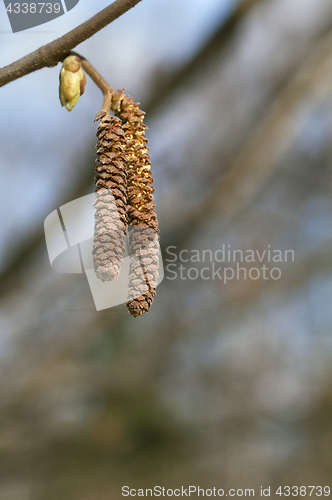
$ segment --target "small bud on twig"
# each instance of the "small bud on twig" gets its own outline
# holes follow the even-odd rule
[[[61,105],[65,107],[69,111],[71,111],[77,102],[79,98],[84,92],[86,82],[86,78],[82,66],[80,57],[76,55],[70,55],[64,59],[60,74],[59,94]]]

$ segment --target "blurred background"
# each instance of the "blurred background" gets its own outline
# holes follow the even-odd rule
[[[96,312],[85,275],[56,274],[49,264],[42,222],[55,208],[93,191],[96,136],[95,114],[101,108],[102,94],[88,78],[85,94],[70,114],[60,106],[58,95],[59,68],[44,69],[0,88],[0,160],[2,195],[0,199],[0,496],[1,500],[104,500],[121,498],[121,487],[152,488],[157,485],[173,488],[194,484],[203,488],[256,488],[271,486],[272,499],[279,486],[331,485],[332,463],[332,335],[332,2],[328,0],[146,0],[77,48],[115,88],[124,88],[145,111],[155,183],[165,274],[150,312],[141,318],[131,318],[124,305]],[[294,251],[294,258],[275,263],[262,259],[267,266],[280,268],[280,279],[243,279],[211,279],[179,277],[179,265],[200,270],[213,262],[177,262],[169,269],[170,252],[210,250],[213,254],[224,247],[232,249]],[[3,6],[0,23],[0,67],[7,64],[63,34],[107,6],[108,0],[83,1],[65,16],[33,30],[12,34]],[[242,263],[248,268],[262,266],[262,261]],[[236,264],[215,262],[217,268]]]

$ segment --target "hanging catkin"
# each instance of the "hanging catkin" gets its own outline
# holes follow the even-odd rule
[[[127,181],[125,164],[126,160],[125,153],[127,145],[126,137],[119,118],[107,115],[100,119],[97,132],[98,141],[97,148],[97,157],[95,171],[96,196],[95,205],[95,220],[93,253],[94,267],[97,277],[104,282],[109,281],[118,277],[123,257],[127,220]]]
[[[93,264],[96,276],[104,282],[116,279],[119,275],[125,247],[125,238],[127,223],[129,227],[129,239],[130,271],[127,308],[134,317],[142,315],[150,309],[156,291],[159,263],[159,232],[153,194],[151,166],[145,134],[147,127],[142,123],[145,114],[131,98],[122,94],[122,90],[114,92],[112,88],[85,58],[80,58],[77,54],[71,53],[64,59],[60,74],[59,97],[62,106],[71,111],[79,98],[83,94],[86,81],[84,69],[104,94],[103,108],[97,113],[95,121],[100,119],[97,132],[98,141],[95,174],[96,193],[95,200],[95,216],[93,247]],[[110,116],[108,112],[110,106],[117,116]]]
[[[159,262],[158,223],[156,214],[153,194],[151,166],[145,134],[147,128],[143,123],[145,113],[139,109],[139,105],[133,102],[131,97],[121,95],[123,92],[117,91],[114,96],[112,108],[121,119],[127,141],[126,152],[127,184],[127,209],[129,229],[129,248],[131,257],[130,266],[130,280],[127,306],[130,313],[136,317],[142,315],[150,309],[156,290]]]

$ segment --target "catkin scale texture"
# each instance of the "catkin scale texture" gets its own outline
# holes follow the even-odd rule
[[[120,119],[106,114],[99,122],[97,133],[98,140],[97,149],[97,157],[95,169],[96,198],[95,203],[95,220],[93,250],[94,269],[98,278],[105,282],[118,278],[124,252],[127,217],[127,188],[126,159],[125,154],[127,143]]]
[[[159,250],[158,225],[153,196],[154,189],[152,185],[153,179],[145,132],[147,128],[143,122],[145,113],[139,109],[139,105],[133,102],[131,97],[121,95],[116,101],[114,108],[116,115],[121,119],[127,143],[126,152],[127,186],[127,210],[129,229],[129,248],[131,257],[130,266],[130,278],[127,307],[130,313],[135,317],[140,316],[150,309],[156,290],[159,262]]]

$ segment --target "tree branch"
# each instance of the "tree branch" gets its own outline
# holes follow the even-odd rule
[[[94,82],[101,90],[103,92],[104,98],[103,104],[101,110],[97,114],[94,121],[96,121],[110,112],[111,102],[112,104],[112,98],[114,90],[108,83],[92,65],[85,58],[74,52],[71,53],[76,54],[81,58],[82,67],[85,71],[90,77]]]
[[[5,85],[28,74],[43,68],[56,66],[65,54],[69,52],[79,44],[86,40],[105,27],[119,17],[139,3],[142,0],[116,0],[116,1],[76,28],[59,38],[43,46],[13,63],[0,69],[0,87]]]

